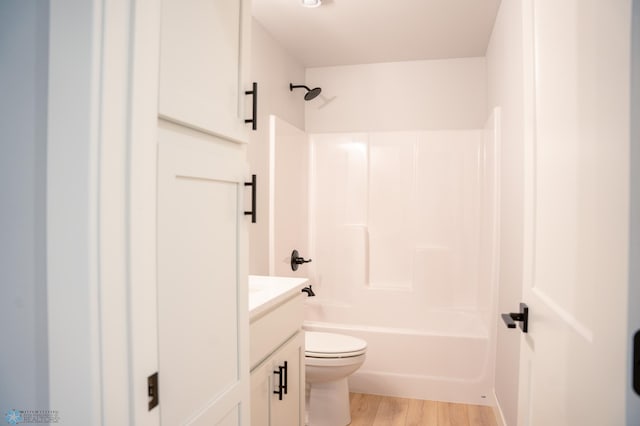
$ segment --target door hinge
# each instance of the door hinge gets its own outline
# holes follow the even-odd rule
[[[148,395],[149,399],[148,408],[149,412],[151,410],[159,404],[159,391],[158,372],[156,372],[149,376],[148,377]]]

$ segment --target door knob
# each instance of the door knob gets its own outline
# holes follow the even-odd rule
[[[524,303],[520,303],[520,312],[516,313],[504,313],[500,315],[508,328],[516,328],[515,322],[520,322],[520,327],[524,333],[528,333],[528,306]]]

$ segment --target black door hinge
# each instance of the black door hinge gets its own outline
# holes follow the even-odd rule
[[[148,409],[150,411],[159,404],[159,391],[158,372],[156,372],[149,376],[148,377],[148,394],[149,398]]]

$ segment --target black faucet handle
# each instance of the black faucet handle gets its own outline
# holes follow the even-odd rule
[[[290,262],[292,270],[295,271],[298,269],[298,265],[300,265],[306,263],[312,262],[312,259],[305,259],[299,255],[298,251],[294,249],[291,255],[291,262]]]

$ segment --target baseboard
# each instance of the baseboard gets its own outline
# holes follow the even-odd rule
[[[490,395],[491,403],[490,405],[493,407],[494,411],[495,419],[496,417],[497,426],[507,426],[504,416],[495,392],[495,389],[493,389]]]

